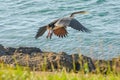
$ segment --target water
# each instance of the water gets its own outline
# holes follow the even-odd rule
[[[81,53],[87,56],[100,59],[108,59],[119,56],[120,54],[120,0],[0,0],[0,44],[2,44],[5,46],[19,47],[22,46],[29,46],[41,48],[42,50],[49,51],[59,52],[63,51],[69,53],[67,54],[76,53]],[[46,39],[46,33],[36,41],[34,37],[39,27],[43,26],[55,19],[66,16],[75,11],[81,11],[79,10],[84,10],[89,12],[89,14],[83,15],[77,15],[76,18],[78,20],[86,27],[93,31],[91,32],[93,33],[83,33],[75,30],[69,27],[67,32],[69,32],[68,37],[62,39],[55,36],[50,40],[51,39]]]

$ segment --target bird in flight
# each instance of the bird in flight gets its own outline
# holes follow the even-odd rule
[[[77,30],[84,32],[90,32],[92,31],[88,29],[82,25],[79,21],[74,18],[74,15],[77,14],[84,14],[88,12],[84,11],[80,11],[76,12],[70,13],[72,14],[68,17],[65,17],[57,19],[50,23],[46,25],[39,28],[37,33],[35,37],[36,39],[43,35],[48,29],[48,36],[47,34],[46,38],[50,38],[51,39],[53,34],[57,36],[62,38],[67,36],[68,33],[66,29],[68,27],[70,27]]]

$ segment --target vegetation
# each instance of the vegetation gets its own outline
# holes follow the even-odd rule
[[[64,70],[64,69],[60,72],[49,72],[41,71],[43,72],[39,71],[39,72],[34,71],[30,71],[29,68],[17,66],[12,65],[8,65],[1,63],[0,66],[0,80],[119,80],[120,78],[120,74],[116,74],[112,72],[108,72],[110,73],[105,75],[104,74],[98,73],[86,73],[85,75],[83,71],[81,71],[77,73],[71,72],[69,73]]]

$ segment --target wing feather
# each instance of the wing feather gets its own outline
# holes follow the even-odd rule
[[[61,37],[62,37],[62,38],[67,36],[68,32],[67,31],[64,27],[63,27],[53,30],[53,32],[56,36]]]
[[[55,26],[64,27],[69,25],[71,21],[72,18],[70,17],[67,17],[59,19],[58,20],[55,24]]]
[[[66,18],[62,18],[58,20],[55,24],[55,26],[64,27],[69,26],[73,28],[74,29],[84,32],[91,32],[91,30],[90,30],[85,27],[77,20],[71,17],[64,17]]]
[[[42,26],[44,27],[40,27],[35,37],[36,39],[44,34],[47,29],[47,26]]]
[[[90,32],[92,31],[88,29],[81,24],[78,20],[74,19],[72,19],[69,25],[71,27],[74,29],[84,32]]]

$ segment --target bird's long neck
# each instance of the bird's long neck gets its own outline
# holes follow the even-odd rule
[[[70,16],[70,17],[74,17],[75,14],[85,14],[87,12],[85,11],[79,11],[77,12],[73,12]]]
[[[75,17],[73,16],[78,13],[75,12],[71,14],[70,17]]]

